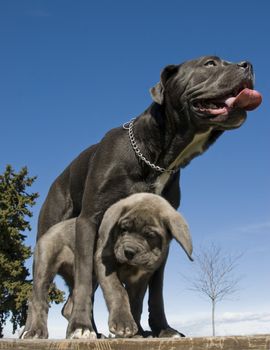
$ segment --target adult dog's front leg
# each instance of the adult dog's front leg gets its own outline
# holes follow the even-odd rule
[[[93,255],[96,232],[96,225],[92,223],[89,218],[82,217],[78,217],[76,224],[75,256],[75,282],[73,294],[73,307],[67,330],[67,338],[78,339],[82,338],[91,339],[96,339],[96,334],[92,325],[90,315],[91,315],[92,307],[91,297],[93,292],[92,289],[93,267]]]
[[[159,337],[168,337],[177,338],[185,336],[176,330],[170,327],[167,322],[164,309],[163,292],[163,286],[164,270],[166,262],[166,258],[164,262],[161,266],[153,275],[150,281],[149,286],[149,299],[148,303],[149,309],[149,325],[151,329],[154,336]]]

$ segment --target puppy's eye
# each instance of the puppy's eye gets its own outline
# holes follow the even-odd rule
[[[129,221],[125,220],[123,220],[120,224],[120,228],[125,231],[129,229],[131,225]]]
[[[148,238],[153,239],[157,237],[157,234],[156,233],[152,231],[150,231],[146,232],[147,239]]]
[[[208,60],[204,65],[208,67],[212,67],[217,65],[216,61],[212,60]]]
[[[145,234],[146,239],[148,244],[151,250],[152,249],[157,248],[161,250],[162,248],[162,239],[161,235],[157,232],[153,231],[147,231]]]

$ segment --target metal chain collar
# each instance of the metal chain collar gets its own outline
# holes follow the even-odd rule
[[[133,128],[135,119],[131,119],[131,121],[124,124],[123,123],[123,128],[128,131],[129,138],[133,149],[137,156],[145,163],[153,169],[162,173],[167,172],[171,174],[172,174],[176,173],[179,169],[173,170],[175,169],[166,169],[156,165],[152,163],[148,160],[145,157],[141,152],[136,142],[134,135]]]

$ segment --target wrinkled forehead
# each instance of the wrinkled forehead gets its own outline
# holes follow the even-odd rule
[[[210,55],[206,56],[202,56],[196,59],[192,60],[186,61],[180,65],[180,69],[182,66],[183,68],[192,67],[198,67],[203,65],[207,62],[212,60],[218,62],[219,62],[224,65],[226,65],[233,64],[233,63],[222,59],[222,58],[219,57],[214,55]]]
[[[228,74],[233,69],[229,69],[235,65],[232,62],[226,61],[217,56],[210,55],[208,56],[203,56],[193,60],[187,61],[179,65],[178,73],[172,80],[180,87],[188,88],[193,87],[202,82],[211,80],[213,83],[217,80],[223,79],[224,74]],[[206,66],[209,61],[215,61],[216,69],[210,69]]]
[[[149,227],[150,226],[155,227],[160,226],[160,216],[150,212],[141,208],[141,211],[140,209],[132,210],[127,213],[119,220],[119,224],[131,229],[133,228],[139,230],[147,226]]]

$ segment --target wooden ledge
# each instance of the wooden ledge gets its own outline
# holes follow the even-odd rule
[[[258,350],[270,350],[270,334],[268,335],[244,336],[208,337],[194,338],[170,339],[164,338],[160,339],[156,338],[142,339],[117,339],[95,340],[37,340],[0,339],[0,350],[7,350],[13,349],[20,350],[74,350],[207,350],[247,350],[251,349]]]

